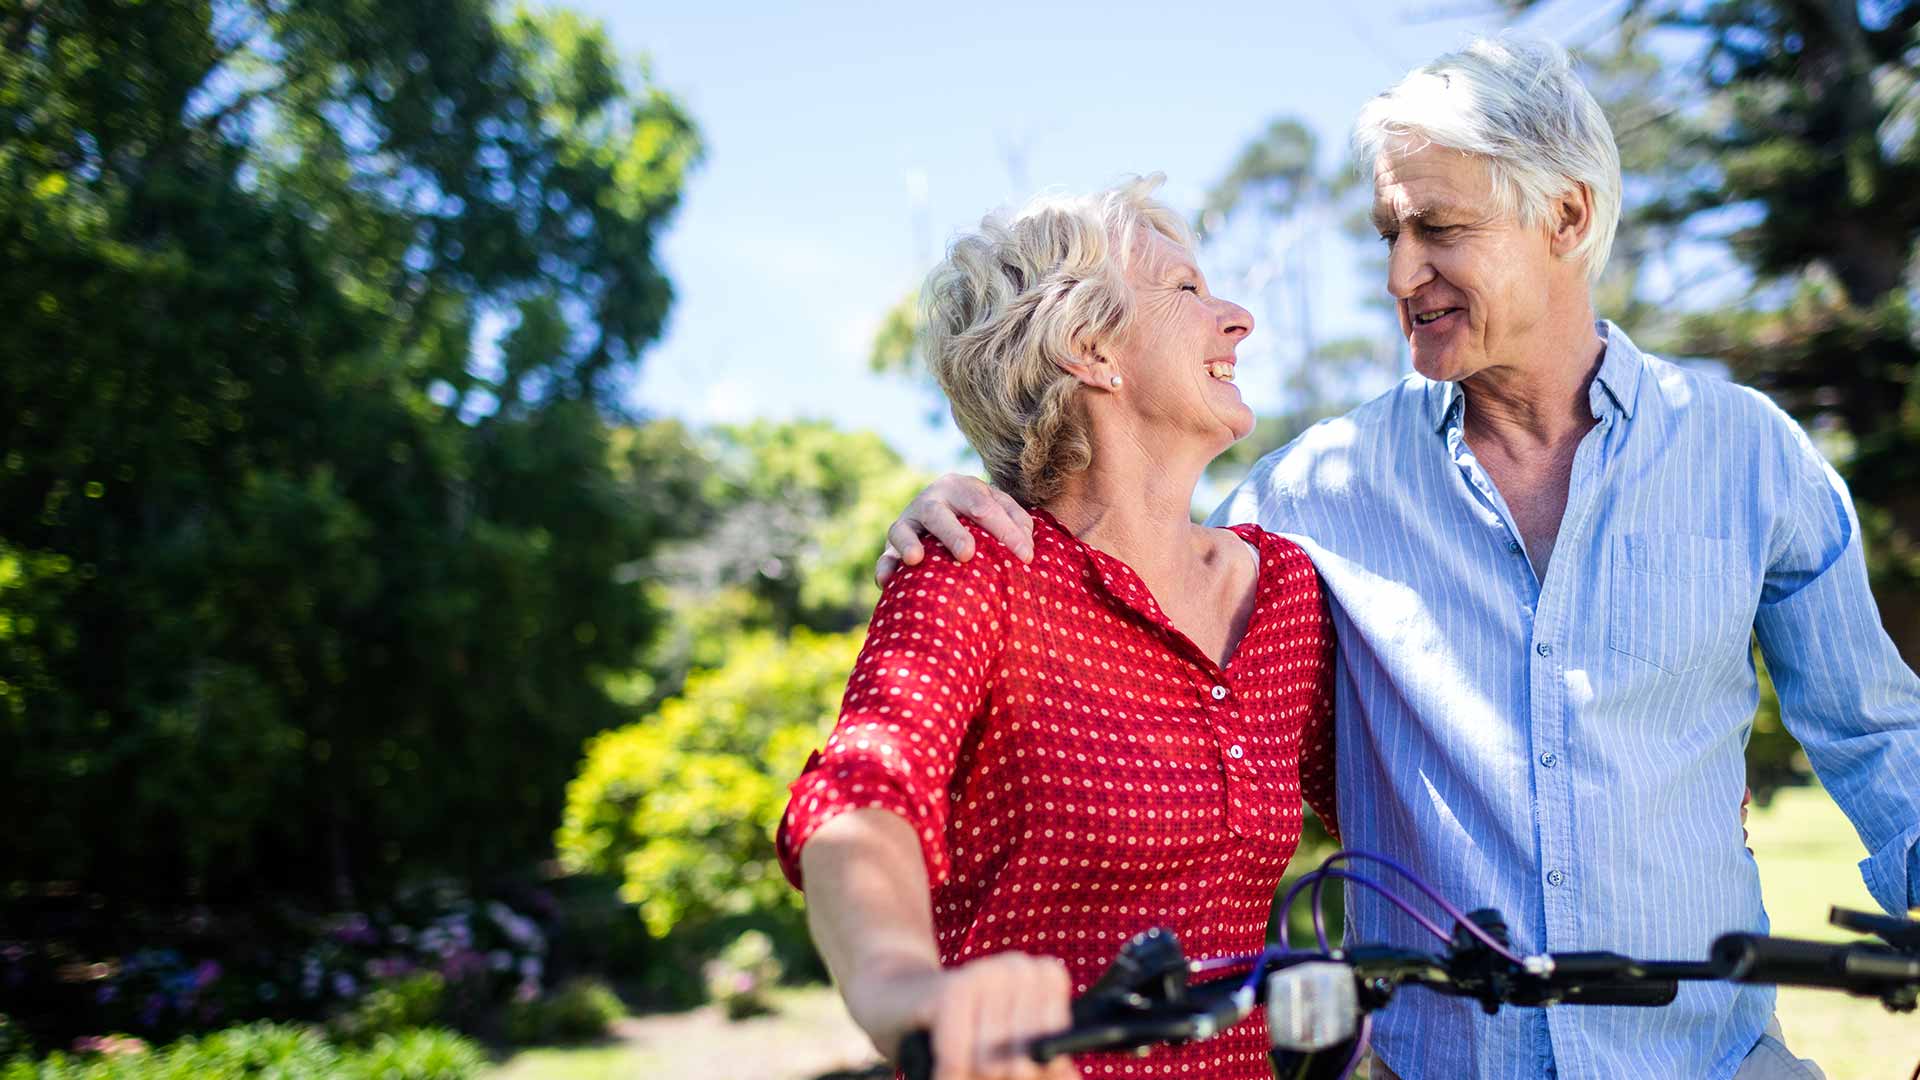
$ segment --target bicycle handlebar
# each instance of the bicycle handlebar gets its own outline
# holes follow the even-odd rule
[[[1187,963],[1170,931],[1144,931],[1123,946],[1109,970],[1072,1005],[1073,1026],[1029,1043],[1025,1051],[1037,1064],[1065,1055],[1201,1041],[1245,1019],[1257,1004],[1266,1003],[1273,1060],[1279,1077],[1319,1080],[1350,1072],[1365,1046],[1368,1014],[1385,1006],[1399,987],[1411,984],[1478,1001],[1489,1015],[1501,1006],[1592,1005],[1658,1007],[1674,1001],[1681,981],[1724,980],[1831,988],[1878,999],[1892,1011],[1910,1011],[1920,997],[1920,922],[1834,909],[1829,918],[1836,925],[1877,935],[1888,944],[1814,942],[1744,933],[1722,935],[1706,962],[1642,961],[1611,952],[1575,952],[1522,956],[1511,950],[1502,916],[1488,908],[1463,915],[1447,906],[1457,922],[1443,954],[1367,945],[1322,952],[1274,950],[1224,963],[1249,968],[1250,974],[1190,986],[1186,979],[1204,968]],[[928,1031],[909,1032],[896,1057],[907,1080],[930,1080],[934,1063]]]
[[[1716,940],[1712,950],[1714,961],[1730,981],[1830,988],[1869,997],[1904,997],[1911,1009],[1914,990],[1920,986],[1920,957],[1884,946],[1856,943],[1831,943],[1748,934],[1728,934]]]

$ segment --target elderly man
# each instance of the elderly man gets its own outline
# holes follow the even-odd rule
[[[1460,904],[1502,908],[1516,944],[1528,951],[1606,949],[1653,958],[1698,958],[1720,932],[1766,928],[1757,872],[1741,836],[1744,749],[1758,693],[1749,641],[1757,634],[1789,726],[1872,853],[1861,867],[1871,894],[1890,912],[1920,901],[1920,685],[1881,628],[1867,583],[1857,521],[1843,485],[1795,424],[1759,394],[1647,356],[1592,310],[1591,285],[1606,261],[1621,203],[1618,155],[1604,116],[1557,45],[1510,37],[1480,40],[1419,70],[1366,106],[1355,143],[1374,168],[1375,221],[1390,250],[1388,289],[1397,301],[1415,372],[1387,394],[1267,455],[1213,516],[1216,523],[1252,521],[1300,540],[1329,586],[1338,636],[1339,791],[1346,842],[1399,857]],[[1693,983],[1667,1009],[1569,1008],[1481,1013],[1469,1003],[1409,992],[1377,1017],[1374,1044],[1383,1063],[1405,1077],[1818,1077],[1781,1044],[1770,988]],[[915,562],[923,528],[962,554],[970,544],[951,514],[966,512],[1021,551],[1026,516],[975,480],[948,476],[921,495],[889,535],[895,550]],[[1368,892],[1350,897],[1351,930],[1361,939],[1417,944],[1411,922]]]

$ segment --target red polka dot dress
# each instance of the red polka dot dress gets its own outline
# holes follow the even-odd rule
[[[1233,529],[1260,557],[1256,604],[1243,637],[1224,670],[1175,628],[1129,566],[1078,541],[1044,511],[1035,511],[1034,560],[1026,565],[977,527],[975,557],[962,565],[935,544],[920,565],[901,569],[888,583],[851,677],[836,728],[797,781],[777,838],[783,869],[800,886],[799,853],[819,825],[847,809],[882,808],[904,817],[921,835],[940,957],[948,967],[1006,949],[1060,957],[1082,994],[1131,935],[1155,926],[1174,930],[1190,960],[1257,952],[1264,942],[1274,890],[1300,837],[1302,794],[1335,830],[1332,703],[1333,632],[1316,570],[1298,546],[1249,524]],[[1209,1041],[1133,1055],[1085,1055],[1075,1060],[1087,1077],[1269,1078],[1263,1016],[1256,1016]]]

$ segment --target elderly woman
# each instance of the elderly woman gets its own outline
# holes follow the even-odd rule
[[[1067,1025],[1070,995],[1085,991],[1125,939],[1150,926],[1172,929],[1194,959],[1255,952],[1263,945],[1274,890],[1299,838],[1302,792],[1332,826],[1331,628],[1316,571],[1298,547],[1253,525],[1217,530],[1194,525],[1188,511],[1202,469],[1255,423],[1234,382],[1237,347],[1253,328],[1248,311],[1209,292],[1178,217],[1151,198],[1157,178],[1078,198],[1045,200],[956,241],[925,287],[928,363],[996,484],[1032,512],[1031,563],[975,528],[973,557],[963,565],[940,548],[888,581],[830,739],[796,782],[778,840],[786,874],[807,892],[812,933],[857,1023],[889,1055],[909,1030],[929,1027],[942,1078],[982,1077],[1157,1076],[1268,1077],[1265,1033],[1256,1019],[1210,1041],[1136,1056],[1092,1055],[1040,1069],[1018,1056],[1021,1041]]]

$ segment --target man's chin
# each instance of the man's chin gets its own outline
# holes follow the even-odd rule
[[[1426,351],[1415,348],[1410,351],[1413,370],[1424,377],[1437,382],[1456,382],[1471,374],[1471,370],[1462,363],[1453,350],[1440,350]]]

